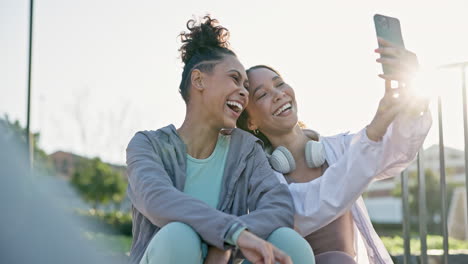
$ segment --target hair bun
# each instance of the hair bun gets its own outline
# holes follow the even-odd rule
[[[190,32],[182,32],[180,35],[182,43],[183,43],[180,49],[182,60],[186,65],[195,54],[202,54],[215,49],[229,49],[229,31],[225,28],[219,25],[218,20],[214,19],[207,15],[198,22],[194,19],[189,20],[187,23],[187,28]]]

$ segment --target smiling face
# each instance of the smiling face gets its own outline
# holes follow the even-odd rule
[[[267,136],[270,135],[277,135],[291,131],[298,122],[297,111],[297,106],[293,89],[289,85],[285,83],[281,76],[267,68],[254,68],[248,74],[250,91],[249,99],[250,103],[246,109],[248,116],[248,127],[251,131],[257,129]]]
[[[194,89],[192,94],[197,94],[197,103],[203,108],[204,120],[209,125],[217,129],[226,128],[234,128],[238,118],[247,105],[249,100],[249,93],[247,89],[248,83],[245,69],[236,57],[231,55],[225,55],[222,60],[215,65],[211,71],[207,72],[201,72],[195,69],[192,75],[192,85]]]

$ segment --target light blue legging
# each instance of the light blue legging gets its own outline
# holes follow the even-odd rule
[[[203,263],[204,259],[202,247],[202,242],[198,234],[189,226],[183,223],[177,222],[173,222],[163,227],[153,238],[150,242],[139,264],[167,263],[168,264],[199,264]],[[306,240],[301,237],[297,232],[289,228],[278,228],[270,235],[267,240],[292,258],[293,263],[298,264],[314,264],[315,260],[312,250]],[[246,264],[251,262],[245,261],[242,264]]]

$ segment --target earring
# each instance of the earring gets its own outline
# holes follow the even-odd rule
[[[258,135],[259,131],[260,130],[256,129],[252,131],[254,132],[253,133],[256,135]]]

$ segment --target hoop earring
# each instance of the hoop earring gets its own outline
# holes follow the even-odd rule
[[[258,135],[259,131],[260,130],[256,129],[252,131],[254,132],[253,133],[256,135]]]

